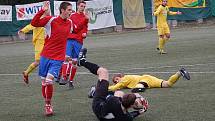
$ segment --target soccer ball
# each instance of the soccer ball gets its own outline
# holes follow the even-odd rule
[[[141,96],[140,96],[136,98],[135,103],[133,107],[133,109],[138,110],[144,110],[144,112],[146,112],[149,106],[148,101],[148,100]]]

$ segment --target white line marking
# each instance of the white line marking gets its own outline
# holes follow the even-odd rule
[[[162,72],[156,72],[150,71],[152,72],[148,71],[141,71],[143,72],[131,73],[124,73],[127,74],[145,74],[149,73],[156,74],[167,74],[174,73],[177,71],[165,71],[167,72],[163,71],[164,72],[160,71]],[[189,70],[189,73],[194,74],[215,74],[215,71],[211,71],[199,72],[190,72]],[[0,74],[0,76],[20,76],[23,74]],[[88,72],[77,72],[77,74],[82,75],[89,75],[93,73]],[[34,73],[30,75],[36,76],[39,74]],[[111,74],[117,74],[115,73],[108,73]]]
[[[214,64],[215,66],[215,63],[209,63],[205,64],[200,64],[186,65],[178,65],[170,66],[172,65],[167,66],[153,67],[147,67],[143,68],[145,67],[141,68],[121,68],[117,70],[108,70],[110,71],[114,71],[127,70],[125,71],[132,70],[138,70],[151,69],[155,69],[168,68],[179,67],[177,69],[181,67],[187,67],[200,66],[209,65],[207,66]]]
[[[215,66],[215,63],[208,63],[204,64],[200,64],[186,65],[178,65],[170,66],[172,65],[167,66],[153,67],[134,68],[130,67],[131,68],[121,68],[117,70],[109,70],[109,74],[116,74],[112,72],[121,72],[123,69],[123,71],[138,70],[153,69],[169,68],[174,68],[172,67],[179,69],[177,68],[184,67],[188,67],[199,66],[203,66],[207,65],[210,66],[214,64]],[[160,74],[165,73],[163,74],[167,73],[167,74],[171,73],[175,73],[176,71],[174,70],[172,71],[143,71],[135,73],[124,73],[127,74],[145,74],[149,73]],[[214,74],[215,72],[215,71],[200,71],[202,72],[194,71],[189,71],[189,73],[194,74]],[[0,74],[0,76],[19,76],[23,74],[13,73],[15,74],[10,73],[6,73],[4,74]],[[77,74],[84,75],[89,75],[92,73],[88,72],[77,72]],[[33,74],[29,74],[32,75],[39,75],[36,73],[31,73]]]

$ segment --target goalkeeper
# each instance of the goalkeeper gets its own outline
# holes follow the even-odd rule
[[[190,80],[190,76],[188,72],[183,68],[180,69],[180,70],[173,75],[168,78],[170,79],[166,80],[160,79],[156,77],[149,75],[131,75],[115,74],[112,79],[113,83],[115,83],[115,85],[109,86],[109,90],[112,91],[118,90],[124,88],[131,88],[132,90],[132,92],[142,92],[146,89],[144,88],[166,88],[171,87],[178,81],[181,76],[183,76],[185,79]]]
[[[137,102],[136,103],[136,99],[138,99],[138,97],[135,93],[125,94],[121,91],[116,91],[113,96],[108,94],[108,89],[109,83],[108,78],[109,78],[107,69],[106,69],[95,64],[90,62],[87,62],[85,58],[86,56],[86,49],[82,49],[79,55],[78,65],[86,68],[93,74],[98,75],[98,80],[97,84],[93,98],[93,102],[92,105],[93,111],[97,117],[100,121],[131,121],[136,117],[146,111],[148,107],[148,102],[147,104],[145,99],[144,102],[144,106],[143,110],[139,110],[131,112],[128,112],[128,109],[133,108]]]

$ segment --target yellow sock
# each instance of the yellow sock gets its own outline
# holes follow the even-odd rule
[[[159,45],[158,46],[160,50],[163,50],[165,42],[163,38],[159,37]]]
[[[30,64],[25,72],[27,75],[33,71],[37,66],[36,67],[34,63],[33,63],[31,64]]]
[[[180,75],[177,71],[177,73],[171,76],[168,80],[168,85],[171,87],[175,84],[180,77]]]

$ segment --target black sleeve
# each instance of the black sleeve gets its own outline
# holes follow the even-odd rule
[[[116,98],[112,98],[109,103],[111,102],[112,104],[111,105],[112,107],[112,111],[111,111],[115,117],[116,120],[119,121],[133,121],[134,118],[138,115],[136,111],[136,115],[135,113],[128,113],[130,112],[124,113],[122,110],[121,105],[121,101],[118,101],[120,100]]]
[[[139,111],[134,111],[129,113],[131,114],[130,115],[134,118],[138,116],[139,115],[140,115]]]

